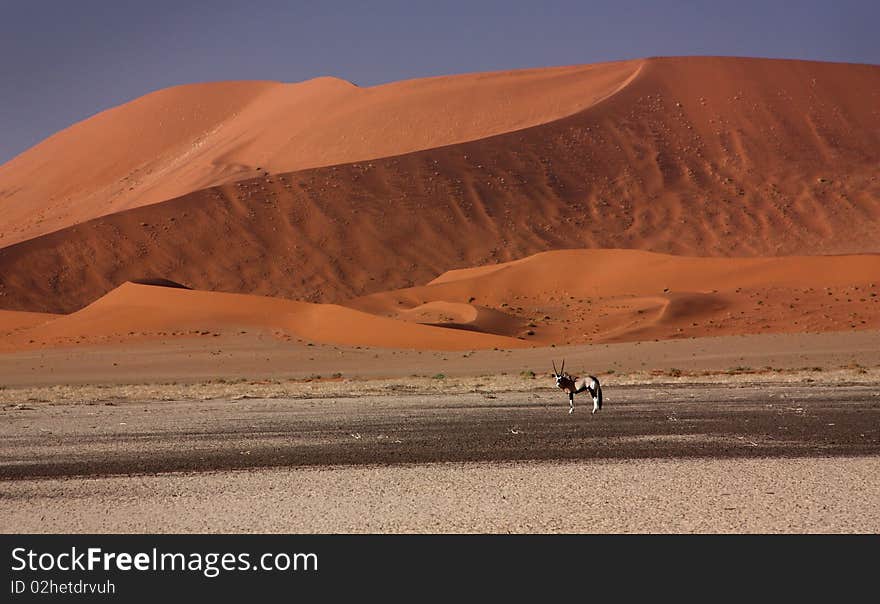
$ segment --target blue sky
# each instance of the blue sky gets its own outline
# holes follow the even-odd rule
[[[403,79],[455,73],[586,63],[651,56],[688,55],[736,55],[880,64],[880,2],[851,0],[794,2],[735,0],[721,2],[551,1],[433,1],[318,2],[219,0],[180,1],[152,0],[2,0],[0,16],[0,164],[59,130],[95,113],[160,88],[189,82],[252,79],[298,81],[322,75],[341,77],[364,86]]]

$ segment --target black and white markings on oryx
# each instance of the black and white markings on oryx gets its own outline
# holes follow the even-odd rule
[[[583,377],[572,376],[564,372],[564,358],[561,367],[557,372],[555,361],[552,360],[556,386],[568,393],[570,406],[569,410],[569,414],[573,413],[574,409],[574,395],[585,391],[589,392],[593,402],[592,415],[602,408],[603,397],[601,386],[598,379],[594,376],[590,375]]]

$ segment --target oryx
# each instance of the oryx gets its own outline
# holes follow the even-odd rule
[[[593,401],[593,414],[602,408],[603,399],[601,386],[598,379],[594,376],[590,375],[581,378],[570,375],[564,372],[564,359],[563,359],[561,368],[558,372],[553,360],[553,369],[556,382],[556,386],[568,393],[570,406],[569,410],[569,414],[573,413],[574,409],[573,401],[575,394],[588,391]]]

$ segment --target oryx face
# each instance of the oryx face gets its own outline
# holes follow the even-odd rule
[[[552,361],[553,364],[554,374],[556,382],[556,386],[560,388],[564,388],[563,384],[564,376],[564,359],[560,370],[556,370],[555,361]]]

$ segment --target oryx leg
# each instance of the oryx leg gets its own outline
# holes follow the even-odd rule
[[[602,393],[600,384],[598,382],[594,382],[592,387],[588,388],[588,389],[593,401],[593,408],[592,413],[594,414],[602,408]]]
[[[569,395],[569,399],[570,405],[569,414],[572,414],[574,410],[573,399],[574,401],[574,394],[570,392]]]

